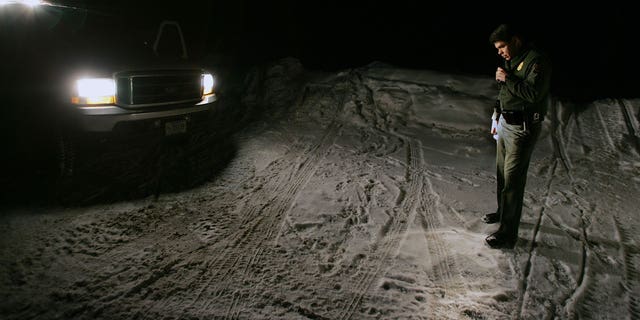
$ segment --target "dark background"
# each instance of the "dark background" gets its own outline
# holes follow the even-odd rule
[[[378,1],[296,0],[203,0],[171,2],[110,0],[90,2],[92,6],[110,7],[119,2],[131,14],[140,18],[155,15],[170,19],[179,19],[189,35],[188,42],[190,52],[206,56],[215,56],[242,68],[287,56],[299,58],[307,69],[336,70],[363,66],[376,60],[404,68],[429,69],[453,73],[485,75],[492,78],[500,60],[487,38],[494,28],[505,22],[520,25],[533,41],[551,56],[553,67],[552,92],[560,98],[587,100],[624,97],[631,98],[640,96],[638,74],[640,67],[638,47],[640,23],[630,1],[625,4],[610,1],[589,5],[582,4],[506,1],[475,4],[453,1],[440,2],[401,0]],[[66,0],[70,3],[86,2],[82,0]]]
[[[214,2],[211,6],[214,33],[222,38],[232,36],[210,47],[215,50],[230,50],[247,61],[261,61],[283,56],[299,57],[307,68],[330,70],[362,66],[374,61],[382,61],[399,67],[437,70],[454,73],[486,75],[491,78],[499,62],[496,51],[488,41],[488,36],[495,27],[504,22],[520,25],[534,42],[548,53],[552,59],[554,74],[552,85],[554,94],[560,97],[585,100],[610,97],[638,97],[640,63],[637,51],[640,27],[636,13],[629,6],[608,2],[596,5],[560,4],[496,2],[470,5],[460,2],[440,3],[402,0],[388,1],[281,1]]]

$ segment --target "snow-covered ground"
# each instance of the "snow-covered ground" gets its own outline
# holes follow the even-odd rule
[[[495,209],[495,142],[489,133],[491,112],[497,89],[492,78],[445,74],[422,70],[405,70],[379,64],[332,74],[306,73],[295,60],[287,59],[249,76],[243,104],[248,112],[262,110],[266,115],[234,136],[235,156],[215,178],[190,190],[131,201],[80,207],[21,207],[8,209],[0,215],[0,319],[517,319],[640,319],[640,155],[640,100],[608,99],[580,105],[554,99],[530,167],[519,239],[514,250],[494,250],[486,246],[483,239],[498,226],[483,224],[479,218]]]

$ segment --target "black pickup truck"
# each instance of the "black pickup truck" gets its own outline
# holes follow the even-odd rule
[[[2,80],[0,87],[0,138],[5,150],[0,157],[1,184],[11,184],[19,175],[41,172],[51,172],[59,178],[72,176],[78,160],[75,154],[83,146],[97,147],[106,140],[119,141],[153,139],[188,135],[199,125],[205,125],[217,105],[215,74],[190,57],[185,36],[179,21],[162,19],[139,10],[133,14],[118,5],[106,3],[99,7],[89,7],[90,2],[76,1],[64,4],[32,0],[28,1],[0,1],[0,73]]]

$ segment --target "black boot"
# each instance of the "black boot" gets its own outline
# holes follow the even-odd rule
[[[482,221],[487,224],[494,224],[500,222],[500,216],[498,212],[493,212],[495,213],[489,213],[484,216],[483,215]]]
[[[495,232],[487,237],[485,240],[488,245],[492,248],[497,249],[513,249],[517,240],[517,237],[511,237],[499,232]]]

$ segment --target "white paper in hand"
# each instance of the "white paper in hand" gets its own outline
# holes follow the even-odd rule
[[[499,121],[492,120],[492,123],[491,132],[495,132],[495,134],[493,134],[493,138],[497,141],[499,137],[498,133],[500,130],[501,126],[499,122]]]

